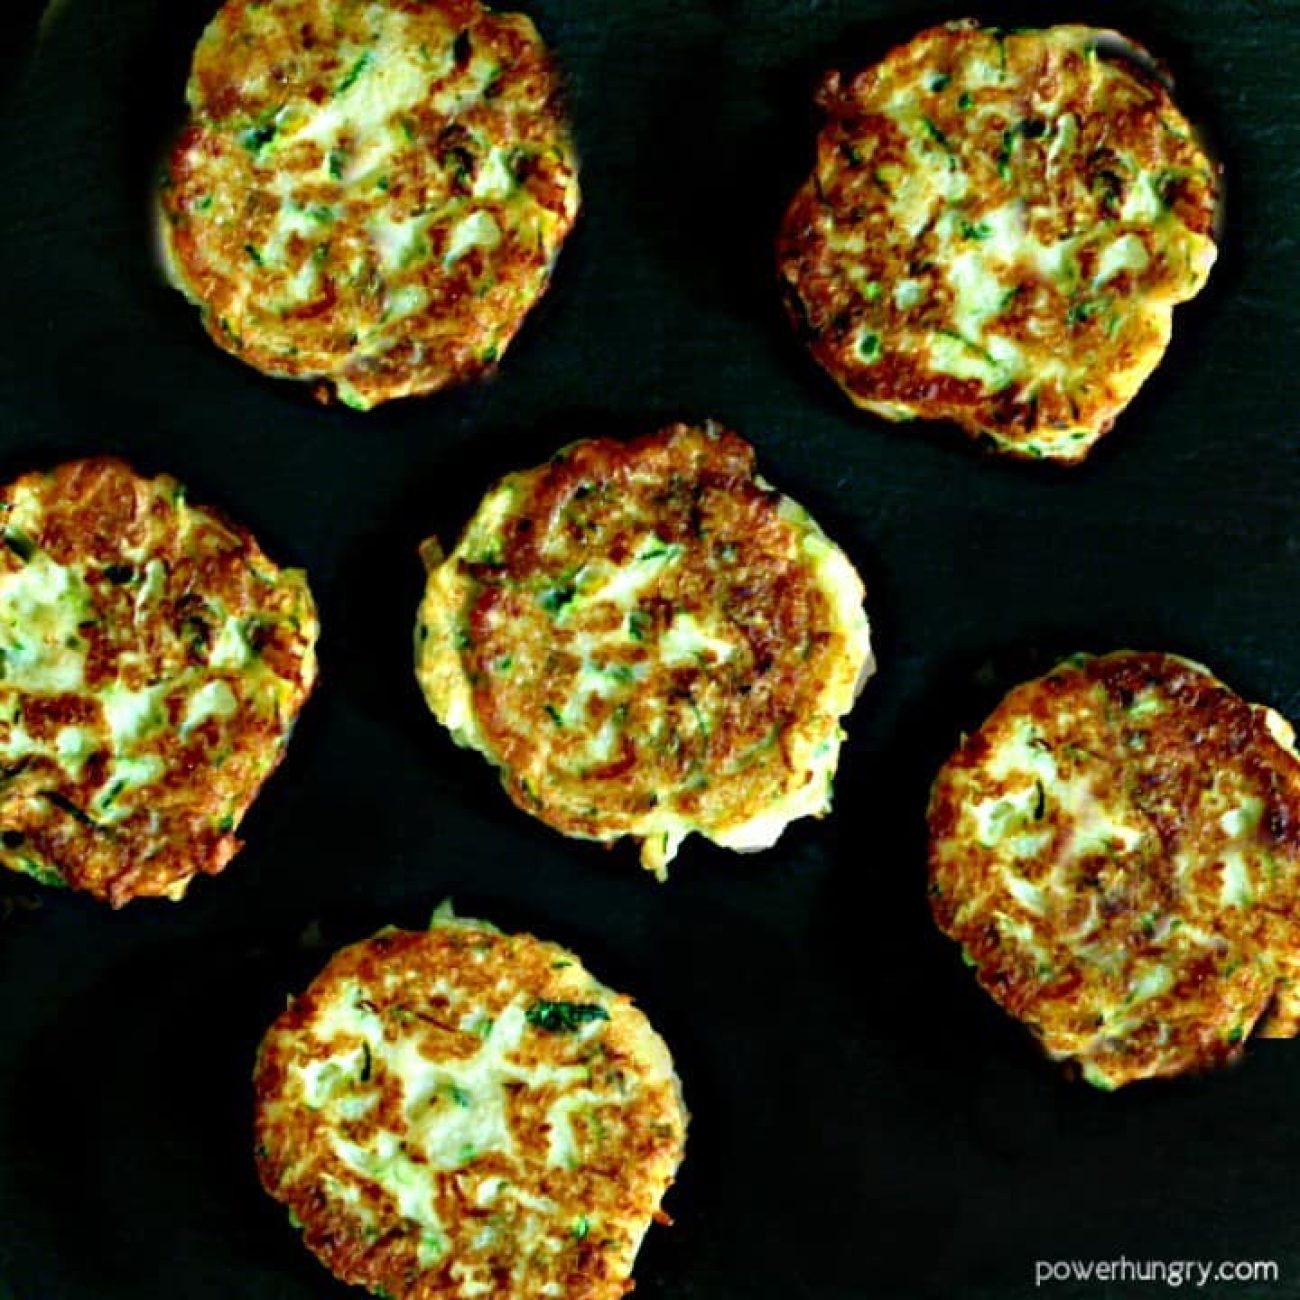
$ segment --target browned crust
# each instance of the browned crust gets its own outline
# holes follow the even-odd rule
[[[338,1279],[406,1300],[461,1295],[452,1267],[469,1261],[492,1272],[499,1300],[534,1300],[547,1284],[558,1283],[564,1296],[612,1300],[632,1290],[629,1274],[642,1234],[652,1218],[667,1222],[658,1208],[683,1154],[687,1115],[661,1043],[630,1000],[594,984],[571,952],[527,935],[507,936],[459,922],[423,933],[388,931],[341,951],[268,1031],[259,1052],[255,1074],[257,1167],[263,1186],[301,1224],[305,1243]],[[436,1207],[452,1246],[437,1266],[419,1264],[419,1229],[372,1187],[361,1195],[375,1219],[371,1229],[326,1190],[322,1177],[349,1178],[348,1169],[332,1156],[319,1113],[291,1102],[290,1067],[329,1054],[309,1028],[342,982],[358,985],[391,1037],[415,1041],[430,1061],[466,1059],[482,1048],[481,1038],[455,1025],[466,1005],[495,1018],[521,993],[532,1002],[573,1000],[602,1005],[608,1015],[600,1034],[584,1040],[530,1026],[512,1057],[523,1066],[583,1064],[590,1072],[589,1088],[604,1098],[589,1118],[573,1118],[586,1158],[577,1169],[549,1166],[543,1113],[553,1096],[522,1087],[511,1093],[509,1122],[519,1157],[484,1153],[469,1166],[476,1180],[499,1175],[529,1195],[554,1202],[554,1248],[521,1255],[517,1218],[501,1224],[471,1196],[471,1184],[455,1172],[440,1173]],[[376,1109],[348,1126],[348,1139],[362,1145],[382,1128],[400,1132],[407,1126],[401,1093],[377,1057],[372,1066],[384,1095]],[[474,1243],[489,1223],[497,1235],[489,1248]],[[577,1237],[570,1226],[580,1218],[599,1226]],[[434,990],[450,985],[455,1000]]]
[[[605,438],[576,444],[537,470],[512,476],[512,501],[497,555],[463,565],[472,589],[464,614],[469,643],[463,653],[478,722],[515,803],[567,835],[606,839],[636,832],[646,815],[671,814],[706,832],[742,824],[810,780],[809,755],[816,742],[839,737],[833,700],[846,709],[864,664],[802,543],[816,528],[802,511],[755,476],[753,449],[727,430],[678,425],[626,442]],[[564,600],[590,560],[627,565],[650,538],[654,546],[680,549],[680,557],[644,588],[631,615],[605,604],[576,608],[561,621],[547,607]],[[711,650],[688,662],[664,662],[660,655],[671,624],[685,614],[720,634],[733,650],[724,660]],[[588,698],[583,716],[561,722],[585,667],[580,642],[590,635],[615,638],[597,656],[608,686]],[[616,748],[598,763],[584,757],[594,735],[608,725],[617,731]]]
[[[57,563],[77,570],[90,592],[91,616],[77,630],[86,647],[85,683],[90,693],[116,682],[133,690],[165,684],[166,726],[137,749],[162,759],[165,773],[134,795],[129,816],[110,825],[96,820],[93,800],[104,784],[113,757],[100,704],[86,694],[30,692],[0,683],[0,703],[18,708],[22,728],[37,744],[52,746],[61,728],[75,725],[99,733],[100,748],[87,759],[77,780],[46,754],[33,754],[7,761],[0,778],[0,864],[93,894],[117,907],[140,896],[180,897],[192,876],[220,872],[242,845],[234,832],[265,781],[281,760],[293,721],[315,682],[316,613],[302,574],[277,569],[246,530],[207,508],[186,510],[184,528],[178,527],[184,489],[167,475],[144,479],[122,460],[105,457],[72,462],[19,478],[0,493],[0,518],[9,523],[17,502],[40,501],[41,525],[27,539]],[[252,621],[249,641],[257,663],[256,672],[216,671],[205,662],[219,631],[217,609]],[[210,717],[183,736],[180,726],[188,693],[210,680],[224,682],[239,702],[232,718]],[[138,619],[136,605],[147,560],[165,565],[164,583],[145,620]],[[0,548],[0,574],[16,573],[26,561],[10,546]]]
[[[1217,174],[1163,85],[1132,60],[1101,56],[1116,75],[1101,91],[1088,80],[1088,58],[1075,38],[1052,44],[1053,33],[1083,33],[1076,27],[1004,34],[967,22],[929,29],[850,80],[828,73],[817,97],[827,119],[817,141],[817,165],[787,209],[777,245],[777,261],[789,317],[815,357],[854,402],[888,418],[947,420],[1014,456],[1078,462],[1111,425],[1168,346],[1169,316],[1126,310],[1122,324],[1021,262],[996,331],[1045,360],[1065,360],[1078,375],[1069,385],[1041,382],[1034,373],[993,393],[979,380],[936,371],[914,342],[951,328],[952,293],[937,270],[946,255],[931,223],[916,237],[900,230],[889,207],[900,177],[915,170],[907,137],[885,107],[902,85],[912,85],[935,134],[968,169],[971,193],[962,203],[964,220],[976,227],[982,214],[1017,200],[1029,206],[1032,233],[1043,245],[1086,232],[1118,216],[1134,175],[1119,162],[1121,150],[1146,172],[1167,177],[1160,199],[1184,230],[1211,241],[1217,205]],[[1149,226],[1126,222],[1121,228],[1141,240],[1151,261],[1144,271],[1121,270],[1108,284],[1116,300],[1127,302],[1182,302],[1200,289],[1204,270],[1190,270],[1184,248],[1164,249]],[[1017,133],[1008,152],[1007,131],[1044,125],[1034,108],[1040,95],[1055,98],[1064,87],[1063,107],[1079,121],[1078,166],[1053,170],[1046,163],[1050,140]],[[959,69],[995,42],[1016,90],[1014,121],[1001,112],[980,113],[984,98],[1004,95],[1001,87],[973,90],[964,109]],[[925,301],[904,307],[895,302],[891,290],[904,279],[927,285]],[[864,363],[854,347],[864,329],[882,341],[879,359]],[[844,273],[850,263],[884,290],[870,301]],[[1097,248],[1084,245],[1079,254],[1080,283],[1088,283],[1097,269]],[[864,248],[850,256],[835,250],[832,238],[862,236]],[[923,90],[936,73],[951,77],[940,93]]]
[[[981,984],[1006,1011],[1027,1023],[1054,1057],[1079,1056],[1093,1081],[1113,1087],[1132,1080],[1208,1069],[1235,1058],[1251,1029],[1271,1010],[1274,1034],[1293,1032],[1300,891],[1300,763],[1284,744],[1286,727],[1261,707],[1248,704],[1195,664],[1164,654],[1123,652],[1099,658],[1078,657],[1012,692],[946,763],[934,784],[929,807],[931,904],[938,927],[960,943]],[[1019,777],[996,778],[986,765],[1002,741],[1024,724],[1032,728],[1034,747],[1056,764],[1062,780],[1087,778],[1098,804],[1144,832],[1135,847],[1113,840],[1081,852],[1070,845],[1087,828],[1040,785],[1038,816],[1029,829],[1051,839],[1020,871],[1022,878],[1050,892],[1068,871],[1067,907],[1058,892],[1046,917],[1018,905],[997,876],[1006,859],[972,843],[965,818],[972,802],[1014,795]],[[1231,837],[1219,821],[1225,807],[1249,798],[1260,802],[1259,823],[1250,846],[1262,868],[1252,880],[1249,906],[1226,906],[1220,897]],[[1138,974],[1159,968],[1172,972],[1169,988],[1132,1011],[1126,1002]],[[1035,946],[1003,938],[999,915],[1031,928]],[[1108,1040],[1101,1016],[1116,1012],[1134,1023],[1120,1036]],[[1157,698],[1166,705],[1159,713],[1134,712],[1135,700]],[[1190,927],[1211,938],[1182,942]]]
[[[577,217],[576,163],[554,64],[531,21],[522,14],[497,14],[473,0],[385,0],[386,7],[406,15],[412,45],[441,51],[454,33],[475,60],[493,61],[502,69],[489,93],[452,111],[438,111],[433,92],[450,92],[466,74],[463,59],[432,85],[429,97],[401,112],[402,141],[380,180],[353,183],[327,173],[327,151],[311,140],[294,145],[271,175],[296,181],[301,209],[319,205],[339,213],[318,235],[290,235],[284,257],[294,269],[314,260],[319,272],[309,298],[284,305],[289,270],[256,260],[281,205],[244,141],[249,130],[273,121],[284,104],[322,104],[350,74],[338,42],[365,27],[355,6],[329,9],[317,0],[228,0],[197,48],[189,90],[192,117],[175,144],[161,196],[167,259],[179,286],[201,307],[204,326],[219,346],[260,370],[276,376],[327,380],[349,404],[362,407],[463,382],[493,370],[547,284],[560,247]],[[471,210],[495,213],[503,237],[498,247],[473,247],[450,266],[443,265],[450,225],[437,216],[427,232],[428,256],[411,266],[385,266],[366,227],[373,217],[406,222],[469,197],[490,142],[510,146],[514,179],[532,209],[526,222],[512,221],[507,203],[475,198]],[[388,314],[397,291],[427,293],[423,308],[388,325]],[[346,130],[336,151],[343,160],[363,153],[368,140]]]

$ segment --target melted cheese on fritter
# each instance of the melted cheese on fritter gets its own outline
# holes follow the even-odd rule
[[[1300,949],[1300,771],[1286,724],[1268,709],[1247,705],[1198,665],[1167,655],[1121,653],[1094,660],[1082,656],[1013,692],[948,762],[936,782],[930,808],[932,902],[940,927],[960,941],[982,984],[1009,1011],[1031,1025],[1053,1057],[1075,1059],[1090,1082],[1109,1088],[1142,1077],[1182,1072],[1227,1060],[1266,1012],[1276,1033],[1294,1032],[1295,990],[1292,975]]]
[[[792,819],[826,812],[843,733],[839,721],[873,666],[861,582],[846,557],[800,507],[753,475],[752,451],[731,433],[678,426],[626,446],[609,441],[575,445],[539,469],[510,476],[490,492],[450,557],[431,550],[429,583],[419,620],[416,670],[431,707],[459,743],[475,748],[505,770],[506,787],[518,804],[567,834],[594,839],[639,838],[645,866],[662,874],[683,838],[694,830],[729,849],[767,848]]]
[[[303,575],[274,567],[249,537],[185,501],[183,489],[170,478],[142,479],[118,461],[78,462],[18,480],[0,498],[4,546],[0,563],[0,863],[49,883],[74,885],[118,904],[141,893],[180,897],[195,872],[219,870],[240,846],[233,832],[280,753],[294,718],[314,679],[315,612]]]
[[[481,923],[443,919],[426,936],[389,931],[339,954],[266,1036],[257,1070],[259,1166],[266,1186],[301,1222],[308,1244],[338,1276],[391,1294],[518,1297],[581,1294],[595,1299],[621,1295],[639,1245],[681,1158],[686,1118],[667,1049],[638,1010],[589,976],[572,953],[526,936],[505,937]]]
[[[317,0],[229,0],[198,45],[188,95],[193,121],[177,145],[163,199],[165,256],[174,281],[204,309],[206,326],[221,345],[268,373],[331,380],[340,399],[361,409],[395,396],[429,391],[477,374],[496,363],[544,285],[579,206],[575,158],[556,100],[555,78],[537,32],[523,15],[495,15],[466,0],[439,0],[414,8],[355,0],[327,6]]]
[[[1156,365],[1169,340],[1173,307],[1201,290],[1215,257],[1212,228],[1216,195],[1215,171],[1161,85],[1104,47],[1122,38],[1079,26],[1005,33],[955,24],[924,33],[845,86],[831,75],[821,96],[830,119],[819,140],[816,170],[787,213],[778,255],[795,319],[808,333],[813,353],[857,403],[888,418],[949,418],[1013,454],[1071,461],[1083,458]]]

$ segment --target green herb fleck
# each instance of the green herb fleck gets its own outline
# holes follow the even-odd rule
[[[1035,787],[1036,794],[1034,812],[1034,820],[1041,821],[1045,813],[1046,799],[1044,786],[1041,780],[1035,780]]]
[[[689,704],[700,736],[706,740],[710,737],[710,729],[706,718],[696,700],[691,697]]]
[[[273,122],[246,130],[240,137],[241,144],[250,152],[257,154],[274,139],[278,128]]]
[[[651,617],[641,610],[635,610],[628,614],[627,625],[628,636],[634,641],[643,642],[649,629]]]
[[[449,1083],[446,1088],[446,1095],[458,1107],[468,1109],[472,1104],[472,1096],[468,1091],[453,1083]]]
[[[432,250],[428,240],[421,237],[414,239],[402,255],[400,263],[402,267],[408,267],[428,260]]]
[[[929,89],[933,92],[937,93],[942,91],[947,88],[951,81],[950,75],[946,74],[937,74],[931,80],[929,84]]]
[[[1019,127],[1013,126],[1002,133],[1002,144],[997,160],[997,170],[1000,177],[1004,180],[1010,179],[1012,157],[1014,152],[1019,131]]]
[[[958,332],[946,329],[942,329],[936,332],[962,344],[974,353],[982,358],[991,366],[996,368],[998,364],[989,352]]]
[[[945,150],[950,150],[950,145],[946,135],[929,117],[922,117],[921,122],[926,134]]]
[[[220,833],[228,833],[234,829],[234,817],[230,815],[226,815],[217,822],[217,828]]]
[[[68,883],[56,870],[25,857],[20,859],[20,865],[23,872],[41,884],[49,887],[66,888]]]
[[[544,707],[545,711],[557,727],[564,727],[564,721],[561,713],[554,705],[547,703]]]
[[[25,563],[31,559],[36,550],[35,543],[23,533],[15,529],[6,529],[3,535],[4,542],[10,551]]]
[[[960,228],[962,237],[969,240],[980,241],[987,239],[992,232],[987,222],[981,221],[973,223],[966,221],[961,221]]]
[[[264,265],[264,261],[261,252],[253,245],[250,243],[244,245],[244,250],[253,262],[260,267]]]
[[[353,65],[338,87],[336,93],[340,95],[346,92],[370,66],[372,61],[371,53],[367,50]]]
[[[862,360],[869,362],[876,362],[882,354],[881,340],[878,334],[869,331],[863,333],[858,340],[857,351]]]
[[[963,111],[967,111],[973,107],[974,101],[973,96],[968,92],[963,92],[959,97],[957,103],[959,109]]]
[[[589,1219],[585,1216],[581,1216],[576,1221],[572,1229],[572,1237],[577,1241],[582,1241],[586,1239],[590,1230]]]
[[[538,1001],[530,1006],[526,1012],[526,1021],[534,1027],[550,1033],[574,1033],[583,1025],[597,1021],[610,1019],[608,1013],[601,1005],[564,1002]]]
[[[1244,1034],[1243,1026],[1237,1025],[1230,1030],[1227,1036],[1228,1043],[1234,1045],[1242,1041]]]
[[[345,159],[341,150],[331,150],[328,156],[327,163],[329,174],[334,180],[340,180],[343,174]]]
[[[1087,322],[1103,310],[1105,303],[1105,298],[1100,298],[1077,303],[1070,308],[1067,317],[1068,321],[1072,326]]]
[[[363,1083],[369,1082],[372,1074],[372,1057],[370,1048],[368,1043],[363,1042],[362,1046],[363,1058],[363,1062],[359,1080]]]
[[[572,602],[576,594],[576,588],[571,585],[565,587],[551,588],[541,594],[540,603],[543,609],[548,613],[558,615]]]

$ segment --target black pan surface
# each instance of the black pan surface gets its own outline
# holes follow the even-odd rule
[[[634,993],[674,1047],[694,1117],[687,1162],[668,1204],[677,1226],[652,1231],[636,1274],[644,1300],[1019,1300],[1129,1300],[1172,1290],[1128,1280],[1034,1286],[1037,1261],[1274,1261],[1277,1281],[1195,1288],[1204,1297],[1300,1297],[1300,1049],[1252,1044],[1242,1067],[1214,1077],[1105,1095],[1064,1079],[990,1003],[930,923],[924,897],[924,801],[935,767],[1009,686],[1073,649],[1164,648],[1204,660],[1243,694],[1300,716],[1300,391],[1300,97],[1300,5],[1293,0],[986,5],[985,21],[1119,25],[1172,65],[1183,105],[1211,134],[1229,177],[1225,247],[1207,293],[1179,313],[1168,358],[1089,465],[1073,472],[995,462],[943,431],[893,428],[854,412],[800,350],[780,311],[769,251],[781,208],[813,156],[812,86],[826,66],[857,67],[957,8],[880,0],[526,0],[569,75],[587,205],[549,294],[491,383],[362,415],[315,406],[301,388],[262,378],[217,351],[153,265],[146,194],[162,144],[177,123],[189,54],[214,0],[61,0],[9,33],[0,103],[0,297],[9,326],[0,358],[0,474],[103,450],[174,475],[251,527],[274,557],[307,567],[323,613],[322,680],[283,765],[245,824],[246,851],[181,905],[138,903],[120,912],[14,881],[0,882],[0,1289],[2,1300],[308,1300],[342,1295],[258,1188],[250,1159],[250,1067],[260,1031],[333,949],[388,923],[421,926],[438,901],[573,945],[607,981]],[[726,421],[758,446],[763,473],[806,505],[865,571],[881,669],[853,715],[832,818],[794,826],[772,852],[743,858],[690,841],[665,887],[640,874],[632,851],[569,843],[512,809],[482,761],[456,749],[426,713],[408,666],[421,536],[454,536],[491,480],[580,436],[648,432],[671,417]]]

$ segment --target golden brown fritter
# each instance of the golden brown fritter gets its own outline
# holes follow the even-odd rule
[[[856,404],[886,418],[948,420],[1015,456],[1072,462],[1084,458],[1156,366],[1169,343],[1173,307],[1200,292],[1215,258],[1216,171],[1162,84],[1136,61],[1146,56],[1118,34],[1076,26],[1006,32],[963,21],[928,30],[846,83],[832,72],[819,93],[827,121],[818,139],[815,169],[786,213],[778,244],[779,269],[792,318],[817,359]]]
[[[0,864],[43,881],[84,890],[117,906],[142,895],[180,899],[194,874],[219,872],[241,847],[235,832],[262,784],[279,762],[294,721],[315,680],[316,612],[303,573],[276,568],[245,530],[185,500],[184,489],[170,477],[143,478],[119,460],[94,458],[23,476],[0,494],[4,547],[0,549]]]
[[[687,1117],[667,1047],[630,1000],[595,982],[572,952],[526,935],[506,936],[480,922],[438,918],[427,934],[388,930],[340,952],[267,1033],[255,1074],[257,1163],[264,1187],[288,1208],[309,1247],[338,1278],[399,1300],[486,1296],[499,1300],[532,1300],[549,1294],[579,1300],[614,1300],[625,1293],[637,1251],[682,1158]]]
[[[460,743],[477,749],[498,767],[515,804],[572,837],[611,841],[627,834],[641,840],[643,864],[661,873],[683,837],[693,831],[734,849],[767,847],[793,818],[826,812],[843,732],[839,724],[872,666],[861,582],[847,559],[802,509],[756,476],[752,448],[721,428],[678,425],[628,443],[602,439],[574,444],[539,468],[508,476],[489,493],[450,556],[426,546],[429,579],[417,630],[417,674],[432,710]]]
[[[201,309],[205,326],[217,344],[269,375],[328,381],[341,401],[362,409],[392,398],[430,392],[477,376],[494,367],[544,288],[579,206],[576,162],[550,58],[532,22],[522,14],[497,14],[470,0],[227,0],[197,46],[187,96],[192,117],[175,146],[161,195],[163,244],[170,277]]]
[[[931,900],[938,926],[960,943],[982,986],[1009,1012],[1030,1026],[1052,1058],[1076,1060],[1088,1081],[1108,1089],[1139,1079],[1205,1069],[1235,1058],[1252,1030],[1280,1037],[1296,1033],[1300,938],[1300,771],[1290,727],[1273,710],[1244,702],[1200,665],[1166,654],[1123,652],[1097,658],[1077,655],[1044,677],[1016,688],[944,766],[932,791],[929,811]]]

